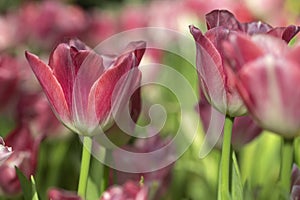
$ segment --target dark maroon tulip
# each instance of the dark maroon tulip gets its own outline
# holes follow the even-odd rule
[[[19,123],[25,123],[30,122],[30,127],[33,133],[36,133],[40,135],[49,136],[62,135],[66,130],[57,119],[51,110],[51,107],[50,107],[46,97],[40,92],[31,94],[27,93],[21,94],[19,99],[17,103],[17,114],[16,118]]]
[[[19,194],[21,191],[20,183],[15,170],[15,166],[19,168],[27,178],[34,174],[37,166],[37,162],[38,150],[40,142],[40,138],[34,138],[31,133],[27,125],[23,124],[18,127],[8,135],[5,139],[5,143],[13,148],[14,152],[10,156],[0,167],[0,190],[4,195],[13,196]]]
[[[61,189],[55,188],[53,188],[48,191],[48,199],[51,200],[82,200],[82,198],[78,196],[76,192],[69,191]]]
[[[233,117],[244,115],[247,111],[241,98],[236,89],[234,77],[230,69],[230,66],[234,71],[236,67],[231,65],[237,65],[234,63],[227,62],[225,55],[227,53],[224,49],[223,42],[228,41],[229,32],[242,32],[249,35],[262,34],[268,34],[282,38],[283,41],[289,42],[299,31],[299,27],[295,26],[273,28],[269,25],[261,22],[256,22],[242,23],[237,20],[231,12],[224,10],[215,10],[206,15],[206,19],[208,31],[204,34],[194,26],[190,26],[190,30],[195,40],[197,49],[196,62],[200,84],[200,86],[209,102],[212,105],[220,112]]]
[[[298,108],[300,105],[300,87],[294,87],[300,84],[300,61],[299,56],[300,50],[299,46],[290,49],[287,44],[281,40],[275,37],[267,35],[256,35],[251,37],[243,34],[233,34],[230,38],[230,43],[227,44],[228,49],[235,50],[229,54],[230,59],[237,62],[242,67],[237,73],[237,88],[247,107],[249,112],[260,125],[263,128],[279,134],[287,138],[292,138],[299,135],[300,125],[300,112]],[[235,55],[234,52],[241,52]]]
[[[117,113],[124,103],[125,100],[129,100],[132,90],[140,85],[141,73],[137,68],[144,53],[145,49],[145,42],[133,42],[129,44],[124,53],[112,59],[100,55],[93,51],[79,40],[70,40],[69,43],[62,43],[58,45],[52,53],[49,60],[49,65],[45,64],[36,56],[30,53],[26,52],[26,57],[32,69],[40,83],[54,111],[63,124],[78,134],[91,136],[100,132],[99,128],[106,129],[111,126],[113,119],[113,114]]]
[[[300,198],[300,170],[296,164],[294,164],[293,167],[291,181],[292,181],[291,186],[291,196],[292,200],[299,200]]]
[[[18,61],[14,58],[8,55],[3,54],[5,55],[0,55],[0,108],[4,108],[13,98],[17,91],[17,85],[19,80],[19,76],[20,70]]]
[[[148,188],[145,186],[141,186],[138,182],[128,181],[121,186],[112,186],[102,194],[100,200],[147,200],[148,198]]]
[[[256,138],[262,131],[262,129],[253,121],[251,117],[247,115],[248,116],[242,116],[236,117],[233,125],[231,142],[234,149],[237,150],[239,149],[249,142]],[[211,116],[211,109],[215,109],[214,108],[210,106],[202,92],[199,92],[203,95],[201,95],[201,99],[198,106],[199,108],[199,113],[205,133],[206,133],[210,124]],[[221,148],[222,144],[222,136],[217,144],[217,148]]]

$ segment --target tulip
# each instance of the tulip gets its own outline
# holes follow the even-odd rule
[[[0,167],[0,190],[2,194],[9,196],[13,196],[18,195],[21,191],[20,183],[18,177],[16,173],[15,166],[19,168],[27,178],[34,174],[37,166],[38,149],[40,144],[41,138],[34,138],[31,133],[27,125],[25,124],[21,124],[5,138],[5,143],[13,148],[13,153],[9,157]]]
[[[148,188],[145,186],[140,186],[138,182],[128,181],[126,183],[121,186],[113,186],[111,187],[103,193],[100,199],[101,200],[147,200],[148,192]]]
[[[250,113],[261,127],[281,135],[286,138],[293,138],[299,135],[300,131],[300,113],[297,108],[299,107],[300,89],[294,86],[299,84],[300,76],[299,60],[300,46],[293,48],[289,48],[286,43],[279,39],[271,36],[264,35],[260,35],[249,37],[239,34],[230,36],[229,50],[235,49],[229,56],[231,60],[236,61],[242,67],[237,73],[237,87]],[[236,52],[241,52],[238,56]]]
[[[82,198],[80,197],[74,192],[69,191],[61,189],[53,188],[51,188],[48,192],[48,199],[51,200],[82,200]]]
[[[2,137],[0,137],[0,166],[5,162],[12,153],[12,148],[10,147],[5,146],[5,144]]]
[[[293,26],[272,28],[270,25],[260,22],[241,23],[235,18],[233,14],[225,10],[215,10],[206,15],[206,19],[208,30],[205,34],[202,34],[200,30],[193,26],[190,26],[190,30],[196,42],[197,52],[196,62],[200,81],[200,85],[204,93],[210,104],[211,104],[219,111],[232,117],[244,115],[247,111],[236,89],[232,75],[227,69],[224,54],[227,54],[223,49],[222,42],[228,40],[229,32],[243,32],[250,35],[264,33],[279,37],[288,42],[299,32],[299,27]]]
[[[236,73],[236,83],[239,93],[248,109],[249,112],[260,126],[270,131],[277,133],[283,137],[282,156],[280,178],[281,183],[284,187],[285,192],[289,193],[290,181],[289,175],[291,170],[293,159],[293,138],[300,136],[300,113],[297,108],[299,107],[300,89],[294,86],[299,85],[300,75],[299,61],[300,45],[290,49],[285,42],[275,37],[267,35],[258,35],[250,37],[242,34],[233,34],[230,38],[230,42],[225,45],[228,50],[229,60],[238,62],[241,67]]]
[[[83,135],[91,136],[99,133],[98,125],[102,128],[106,129],[111,126],[113,117],[112,113],[119,108],[122,100],[129,98],[125,95],[129,95],[132,88],[138,87],[140,80],[140,72],[137,68],[145,50],[145,42],[133,42],[129,44],[125,52],[121,55],[107,62],[106,57],[97,54],[90,49],[78,40],[72,40],[67,43],[59,44],[51,54],[48,65],[43,62],[36,56],[26,51],[26,57],[32,69],[40,83],[53,109],[57,116],[68,128],[77,133]],[[115,90],[118,94],[122,92],[121,96],[116,96]]]

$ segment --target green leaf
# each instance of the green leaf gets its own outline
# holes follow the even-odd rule
[[[32,194],[32,200],[39,200],[39,196],[37,191],[35,181],[33,176],[29,177],[31,178]]]
[[[89,176],[88,180],[87,185],[86,200],[92,200],[99,199],[100,195],[98,191],[98,187],[97,186]]]
[[[233,163],[232,168],[232,193],[232,200],[239,200],[243,199],[243,185],[241,179],[241,177],[237,160],[234,151],[232,154]]]
[[[21,185],[22,190],[23,192],[24,200],[32,200],[33,196],[32,185],[31,183],[20,170],[16,167],[15,168],[16,172]]]

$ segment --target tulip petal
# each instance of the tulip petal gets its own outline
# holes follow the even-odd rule
[[[112,95],[116,85],[122,76],[132,68],[133,64],[133,57],[131,53],[130,55],[126,56],[119,57],[114,66],[108,69],[95,83],[92,87],[89,96],[89,103],[88,107],[89,113],[96,113],[96,119],[100,119],[100,123],[105,121],[108,117],[109,114],[111,110],[112,102]],[[120,98],[124,98],[122,97],[117,97]]]
[[[200,30],[193,26],[190,26],[190,30],[194,38],[196,43],[197,53],[196,58],[197,68],[200,80],[200,85],[202,89],[211,104],[212,103],[221,113],[226,113],[227,107],[226,99],[225,72],[223,68],[223,64],[222,59],[220,54],[214,45],[206,36],[202,34]]]
[[[41,85],[55,112],[58,116],[64,123],[68,123],[70,120],[70,114],[63,90],[60,84],[54,75],[50,67],[44,63],[36,56],[28,52],[26,52],[26,57],[32,69],[35,74]]]
[[[266,23],[263,23],[260,21],[256,22],[254,22],[244,23],[242,25],[242,31],[248,34],[249,35],[259,34],[262,33],[266,33],[271,30],[272,30],[272,26],[270,26],[270,25]]]
[[[240,70],[244,64],[263,55],[264,55],[264,53],[261,48],[251,41],[251,38],[246,35],[242,34],[235,33],[235,34],[230,35],[229,39],[230,40],[223,43],[224,53],[225,51],[225,56],[231,67],[233,71],[237,71],[236,72]]]
[[[243,99],[249,111],[261,126],[268,130],[278,133],[286,137],[291,138],[296,136],[300,127],[298,120],[300,117],[300,110],[294,108],[298,106],[300,97],[300,88],[295,87],[295,85],[299,85],[300,75],[300,69],[292,62],[282,59],[270,56],[266,56],[248,64],[238,73],[238,82],[237,87],[241,96]]]
[[[272,35],[276,37],[281,38],[288,43],[290,42],[290,41],[300,30],[299,26],[289,25],[291,26],[285,27],[277,27],[273,29],[268,32],[269,35]]]
[[[80,129],[80,128],[83,124],[87,125],[91,122],[97,121],[90,118],[89,117],[90,114],[85,111],[88,109],[88,99],[91,88],[96,81],[100,77],[104,70],[102,57],[95,53],[91,51],[84,50],[78,51],[75,48],[71,47],[71,55],[74,65],[79,69],[75,78],[74,83],[72,95],[72,107],[73,119],[75,122],[75,126]]]
[[[232,30],[241,30],[241,28],[242,28],[240,23],[235,17],[232,13],[226,10],[213,10],[213,11],[207,14],[206,13],[205,20],[206,18],[207,28],[208,30],[217,27],[222,26],[225,28]]]
[[[70,47],[69,45],[65,43],[60,43],[55,49],[50,56],[49,62],[49,66],[52,68],[54,76],[55,76],[57,80],[60,84],[64,94],[67,103],[69,108],[72,108],[72,96],[74,80],[76,76],[78,69],[81,66],[74,66],[71,56],[70,51]]]

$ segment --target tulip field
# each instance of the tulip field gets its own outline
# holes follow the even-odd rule
[[[0,2],[0,200],[215,200],[300,200],[300,3],[296,0],[223,0],[215,1],[193,0],[113,0],[109,1],[75,0],[12,0]]]

